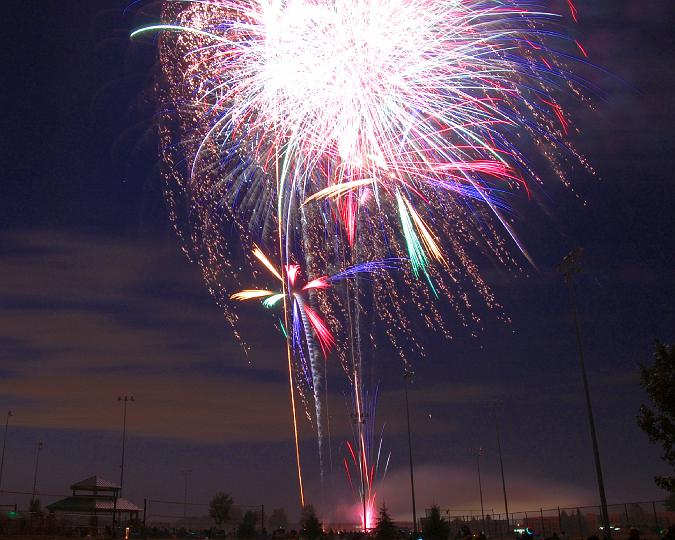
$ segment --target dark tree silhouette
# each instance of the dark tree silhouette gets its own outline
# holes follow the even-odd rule
[[[425,540],[447,540],[450,531],[450,527],[446,520],[441,517],[440,509],[437,505],[433,505],[423,527],[423,536]]]
[[[309,504],[302,509],[300,526],[301,530],[301,536],[309,540],[315,540],[323,535],[323,530],[322,525],[317,516],[314,507]]]
[[[658,342],[653,356],[654,362],[652,366],[641,366],[641,385],[645,390],[651,402],[651,407],[641,405],[637,419],[639,427],[646,432],[651,442],[661,444],[663,450],[662,459],[675,470],[675,353],[672,347]],[[675,476],[656,476],[655,481],[657,485],[671,493],[675,493]]]
[[[243,519],[241,523],[238,528],[238,538],[247,539],[254,538],[256,535],[255,525],[256,525],[258,518],[257,513],[249,510],[244,513]]]
[[[284,508],[276,508],[272,510],[272,511],[270,516],[268,520],[269,527],[272,529],[287,528],[288,524],[288,518]]]
[[[396,536],[396,528],[390,516],[389,515],[385,504],[384,503],[380,509],[374,532],[376,540],[393,540]]]
[[[214,495],[209,504],[209,513],[211,517],[220,528],[231,521],[231,511],[233,504],[233,499],[228,495],[223,492],[219,492]]]

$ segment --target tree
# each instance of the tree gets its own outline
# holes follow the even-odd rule
[[[245,512],[243,519],[241,523],[238,528],[238,537],[242,539],[247,539],[254,538],[256,534],[255,526],[257,522],[258,517],[256,512],[250,510]]]
[[[308,540],[315,540],[320,537],[323,533],[322,525],[317,516],[314,508],[310,503],[303,508],[301,515],[300,527],[301,529],[301,535]]]
[[[450,531],[450,527],[446,520],[441,517],[440,509],[437,505],[433,505],[423,527],[423,537],[427,540],[447,540]]]
[[[231,520],[231,512],[233,504],[233,498],[223,492],[219,492],[214,495],[209,504],[209,513],[211,517],[219,527],[222,527]]]
[[[641,385],[645,390],[651,402],[651,408],[645,405],[641,405],[637,419],[639,427],[646,432],[651,442],[662,444],[663,450],[662,459],[675,470],[675,353],[672,347],[661,343],[657,341],[654,356],[654,362],[652,366],[641,366]],[[655,481],[657,485],[671,493],[675,493],[675,476],[656,476]]]
[[[379,512],[374,531],[375,537],[378,540],[393,540],[396,536],[396,528],[390,516],[389,515],[385,504],[383,504]]]
[[[269,528],[273,529],[285,529],[288,525],[288,518],[284,508],[276,508],[272,510],[270,517],[268,519]]]

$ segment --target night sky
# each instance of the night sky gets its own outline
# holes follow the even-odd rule
[[[162,196],[152,89],[156,69],[155,50],[149,43],[129,43],[129,30],[154,16],[156,7],[124,9],[128,3],[110,0],[35,0],[4,5],[2,110],[0,210],[0,413],[12,409],[2,489],[31,491],[36,442],[44,441],[37,490],[51,494],[67,493],[69,484],[94,474],[119,479],[121,410],[117,395],[135,395],[129,411],[124,495],[140,504],[143,498],[183,500],[183,469],[191,469],[190,500],[204,502],[218,489],[231,493],[239,504],[285,506],[293,517],[297,512],[297,494],[283,340],[268,324],[245,314],[241,326],[253,350],[247,359],[202,283],[198,269],[183,258],[169,223]],[[665,471],[658,452],[636,425],[635,416],[644,397],[638,381],[638,364],[650,360],[654,339],[675,342],[674,183],[675,68],[672,0],[580,0],[580,37],[598,69],[597,82],[608,94],[576,109],[575,144],[598,172],[572,171],[574,191],[548,181],[546,207],[524,200],[515,202],[516,226],[539,268],[518,276],[493,266],[482,271],[513,321],[508,325],[487,312],[477,338],[460,329],[453,341],[430,341],[428,358],[418,359],[411,399],[419,509],[435,502],[451,508],[480,508],[471,449],[482,445],[486,507],[502,511],[495,438],[489,402],[500,399],[505,471],[513,510],[596,504],[595,476],[567,292],[555,265],[576,245],[586,249],[578,287],[582,328],[609,503],[665,498],[651,478]],[[392,453],[389,473],[380,491],[395,516],[406,516],[408,506],[407,455],[400,362],[385,349],[376,360],[381,390],[378,420],[385,425],[383,448]],[[341,446],[350,433],[343,376],[334,364],[329,386],[334,472],[327,481],[336,518],[354,503],[343,471]],[[317,459],[311,426],[302,425],[302,451],[310,499],[318,500]],[[0,503],[25,503],[26,497],[0,493]]]

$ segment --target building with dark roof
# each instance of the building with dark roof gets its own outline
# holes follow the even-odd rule
[[[78,516],[89,515],[91,524],[96,526],[100,517],[112,517],[115,512],[118,523],[134,519],[138,519],[141,509],[129,500],[120,497],[120,487],[113,483],[99,476],[92,476],[70,486],[73,495],[48,505],[47,509],[51,512],[69,514]]]

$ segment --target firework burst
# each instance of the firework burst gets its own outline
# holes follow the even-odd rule
[[[241,255],[253,253],[257,241],[278,265],[249,255],[245,261],[253,269],[256,258],[276,274],[282,290],[244,290],[235,299],[262,298],[267,306],[284,301],[284,322],[293,321],[288,337],[294,351],[302,340],[307,348],[315,335],[324,353],[333,348],[354,390],[355,402],[363,406],[366,385],[362,365],[381,327],[404,362],[424,352],[420,333],[426,327],[450,336],[447,313],[454,312],[453,323],[474,328],[481,325],[473,307],[473,296],[502,313],[477,268],[476,257],[498,259],[504,266],[519,268],[510,252],[511,243],[531,262],[509,216],[509,198],[515,193],[530,196],[532,186],[542,183],[530,160],[537,149],[562,181],[565,159],[581,159],[565,138],[573,123],[563,106],[566,94],[580,95],[586,83],[565,67],[575,52],[584,52],[578,43],[563,34],[565,17],[576,20],[577,12],[570,0],[165,0],[161,23],[138,29],[134,36],[159,30],[162,76],[157,89],[161,104],[160,135],[167,179],[166,199],[187,253],[200,264],[206,282],[234,326],[237,317],[228,300],[241,278]],[[307,276],[329,276],[338,269],[386,259],[408,260],[406,269],[385,268],[369,279],[356,274],[340,286],[330,287],[328,277],[310,281],[301,294],[296,285],[299,261]]]
[[[560,97],[584,83],[565,70],[550,44],[575,46],[560,34],[561,14],[554,11],[554,2],[531,3],[518,0],[394,0],[356,1],[314,0],[263,1],[205,0],[183,3],[167,2],[164,16],[169,22],[139,29],[136,34],[155,30],[175,31],[177,36],[164,38],[163,63],[170,81],[171,102],[179,106],[186,175],[176,183],[191,196],[190,216],[200,236],[208,228],[207,238],[195,238],[206,248],[207,268],[228,266],[219,229],[222,217],[238,222],[242,232],[270,245],[278,235],[282,240],[275,253],[286,265],[297,251],[312,252],[319,266],[338,265],[392,256],[409,258],[413,278],[425,277],[430,291],[406,296],[426,312],[427,300],[443,295],[459,310],[466,309],[460,319],[474,318],[467,295],[455,286],[467,276],[487,303],[494,306],[493,298],[468,255],[477,242],[483,250],[510,264],[512,260],[498,233],[502,230],[529,260],[508,219],[507,194],[516,191],[527,193],[526,180],[538,180],[522,150],[524,136],[541,147],[558,168],[554,148],[571,149],[563,140],[571,122],[560,103]],[[325,239],[320,250],[306,248],[307,230],[319,228]],[[424,322],[441,323],[432,307]],[[303,210],[313,203],[317,211]]]

